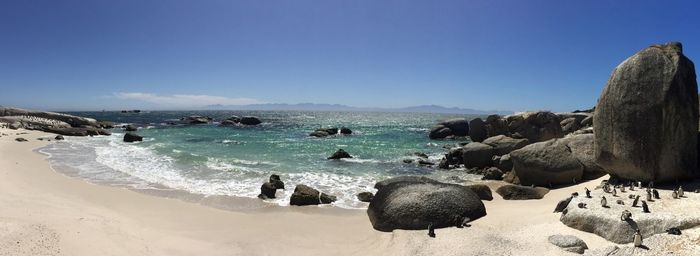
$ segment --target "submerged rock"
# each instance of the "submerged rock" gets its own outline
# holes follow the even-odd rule
[[[682,52],[682,45],[678,43],[670,43],[665,45],[654,45],[635,54],[616,67],[607,83],[598,101],[594,117],[595,151],[597,163],[610,174],[623,179],[660,182],[690,179],[698,176],[698,92],[694,64]]]
[[[402,181],[394,180],[381,187],[372,200],[367,210],[368,217],[376,230],[388,232],[397,229],[417,230],[426,229],[430,226],[434,228],[441,228],[461,225],[465,221],[473,221],[486,215],[486,210],[478,195],[470,189],[460,185],[435,182],[409,181],[413,178]]]
[[[300,184],[296,186],[294,192],[290,198],[290,205],[303,206],[307,205],[330,204],[338,199],[334,196],[330,195],[320,192],[317,190],[308,186]]]
[[[340,133],[344,135],[348,135],[352,134],[352,130],[348,128],[344,127],[343,127],[340,129]]]
[[[142,141],[143,139],[143,137],[131,132],[127,132],[124,137],[123,140],[125,142],[129,142]]]
[[[261,123],[262,123],[260,119],[256,117],[252,116],[245,116],[240,119],[240,123],[246,125],[257,125]]]
[[[352,156],[348,153],[342,149],[338,149],[334,154],[327,158],[327,159],[331,160],[335,160],[345,158],[352,158]]]

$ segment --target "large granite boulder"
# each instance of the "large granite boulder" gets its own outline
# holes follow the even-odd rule
[[[498,115],[492,115],[488,116],[485,122],[485,126],[487,131],[487,137],[491,137],[499,135],[504,135],[509,134],[508,128],[508,124],[505,119]]]
[[[80,117],[66,114],[52,112],[38,111],[28,110],[16,108],[6,107],[0,107],[0,116],[12,116],[33,117],[52,120],[58,121],[69,124],[71,127],[92,126],[98,127],[96,119]]]
[[[415,230],[426,229],[430,226],[434,228],[441,228],[461,225],[467,219],[473,221],[486,215],[486,210],[478,195],[470,189],[461,185],[432,182],[399,181],[390,183],[380,188],[368,206],[367,213],[371,223],[376,230],[389,232],[395,229]]]
[[[522,185],[530,185],[547,186],[563,184],[572,184],[582,180],[584,167],[572,153],[565,140],[557,139],[548,141],[535,143],[509,153],[513,164],[513,170]]]
[[[463,118],[457,118],[453,119],[446,120],[441,122],[430,130],[429,137],[431,139],[439,139],[446,138],[450,136],[456,136],[463,137],[469,135],[469,124],[467,120]]]
[[[503,155],[508,154],[513,151],[521,148],[529,144],[528,140],[523,138],[521,139],[517,139],[505,136],[506,135],[499,135],[491,137],[484,140],[482,143],[489,145],[493,147],[496,155]]]
[[[673,227],[683,230],[700,226],[700,218],[697,213],[700,209],[700,194],[692,193],[685,193],[685,197],[680,199],[673,199],[670,195],[672,191],[659,189],[662,198],[651,201],[645,201],[651,213],[644,213],[642,207],[631,207],[633,199],[629,199],[630,195],[646,198],[646,192],[643,188],[632,191],[618,192],[617,198],[599,188],[591,191],[592,198],[587,198],[583,196],[574,197],[560,217],[560,221],[571,228],[595,234],[604,238],[609,241],[620,244],[632,242],[635,230],[639,228],[644,238],[657,234],[661,234]],[[631,219],[625,221],[621,220],[621,213],[625,210],[630,211],[632,215]],[[601,196],[606,196],[608,203],[606,208],[600,205]],[[624,201],[624,205],[613,203],[616,198]],[[585,208],[578,208],[579,203],[587,204]]]
[[[330,195],[320,192],[317,190],[308,186],[300,184],[296,186],[294,192],[290,198],[290,205],[304,206],[308,205],[329,204],[336,201],[338,199],[334,196]]]
[[[391,178],[380,181],[376,183],[375,182],[374,188],[378,190],[392,183],[401,182],[425,183],[441,183],[437,181],[423,176],[397,176]]]
[[[583,166],[583,180],[588,180],[600,177],[606,174],[604,169],[597,164],[595,160],[595,141],[594,134],[582,134],[578,135],[571,135],[561,139],[568,146],[571,151],[571,153]]]
[[[472,141],[476,142],[480,142],[485,141],[483,140],[487,138],[487,132],[485,122],[480,118],[474,118],[476,119],[472,119],[469,123],[469,136]]]
[[[663,182],[680,180],[697,177],[699,173],[698,168],[697,134],[698,128],[698,92],[694,64],[682,54],[682,47],[680,43],[670,43],[665,45],[654,45],[639,52],[627,59],[615,68],[598,101],[594,117],[595,153],[597,162],[610,174],[623,179]]]
[[[511,135],[510,137],[516,137],[527,138],[531,143],[545,141],[555,138],[560,138],[564,136],[563,132],[560,125],[561,120],[556,114],[545,111],[541,111],[539,112],[526,112],[519,114],[506,117],[508,124],[508,128]]]
[[[464,146],[462,150],[462,160],[465,167],[470,168],[481,168],[489,166],[492,164],[492,159],[495,154],[495,151],[493,147],[489,145],[477,142],[473,142]]]
[[[549,189],[541,187],[537,187],[514,185],[508,184],[500,187],[495,191],[505,200],[519,200],[542,199],[549,191]]]

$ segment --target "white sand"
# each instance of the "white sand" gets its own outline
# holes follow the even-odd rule
[[[275,207],[243,212],[225,211],[179,200],[147,195],[120,188],[95,185],[54,172],[42,156],[31,150],[53,142],[37,141],[38,137],[54,138],[54,135],[33,131],[0,129],[0,133],[11,134],[0,138],[0,255],[331,255],[563,255],[563,251],[547,242],[547,236],[554,234],[571,234],[580,237],[592,248],[601,248],[612,244],[595,235],[571,229],[559,222],[559,214],[551,213],[557,202],[574,191],[583,192],[583,186],[596,187],[600,180],[552,191],[542,200],[504,201],[494,192],[494,201],[485,202],[488,216],[471,223],[473,227],[438,229],[436,238],[429,238],[426,231],[398,231],[387,233],[374,231],[364,211],[321,208],[317,207]],[[16,137],[27,138],[29,142],[15,142]],[[14,135],[20,131],[30,134]]]

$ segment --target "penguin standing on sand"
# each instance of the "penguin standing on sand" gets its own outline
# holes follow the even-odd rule
[[[679,186],[678,193],[678,197],[681,198],[684,196],[684,192],[682,186]]]
[[[652,195],[651,191],[647,191],[647,194],[646,201],[653,201],[652,199]]]
[[[660,196],[657,190],[655,189],[652,190],[652,191],[654,199],[660,199]]]
[[[623,194],[625,191],[625,186],[623,185],[624,186],[620,186],[620,190]]]
[[[612,194],[613,196],[617,196],[617,190],[614,188],[613,187]]]
[[[646,202],[647,201],[642,201],[642,206],[644,214],[645,213],[650,213],[648,206]]]
[[[632,204],[632,207],[637,207],[638,202],[640,197],[639,195],[636,195],[634,200]]]
[[[634,191],[634,187],[633,183],[630,183],[629,185],[629,189],[630,191]]]
[[[604,208],[605,208],[609,207],[607,205],[607,200],[605,196],[602,196],[601,202],[601,206]]]
[[[643,242],[643,239],[639,229],[637,229],[634,235],[634,246],[637,247],[641,247]]]
[[[585,188],[586,198],[591,198],[591,194],[590,196],[591,191],[586,187]]]
[[[429,229],[428,236],[432,238],[435,238],[436,237],[436,233],[435,235],[433,224],[431,224],[433,223],[429,224],[428,229]]]
[[[678,192],[674,189],[672,193],[672,197],[675,199],[678,199]]]

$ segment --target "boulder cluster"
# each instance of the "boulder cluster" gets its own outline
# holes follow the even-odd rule
[[[24,128],[30,130],[37,130],[67,136],[85,136],[112,135],[107,129],[113,128],[113,123],[105,121],[98,121],[94,119],[81,117],[65,114],[52,112],[36,111],[7,107],[0,107],[0,122],[7,123],[9,128],[14,129]]]
[[[352,134],[352,130],[348,128],[344,127],[339,128],[335,127],[331,127],[333,128],[320,128],[309,134],[309,136],[322,138],[325,137],[341,134],[342,135],[350,135]]]

